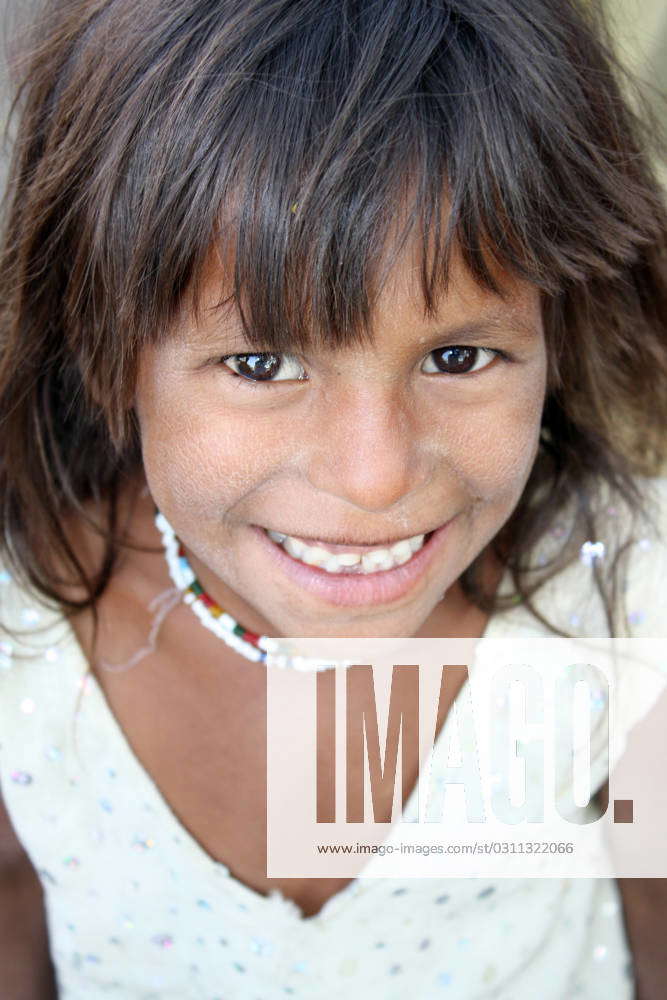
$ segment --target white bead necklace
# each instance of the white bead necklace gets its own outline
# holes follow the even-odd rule
[[[288,652],[288,645],[277,639],[258,635],[244,628],[206,593],[189,563],[182,544],[169,523],[161,512],[156,511],[155,523],[161,535],[171,579],[182,594],[183,599],[193,610],[202,624],[242,656],[256,662],[264,662],[269,666],[306,671],[331,669],[338,666],[347,667],[354,664],[355,660],[325,660],[300,655],[294,652]]]

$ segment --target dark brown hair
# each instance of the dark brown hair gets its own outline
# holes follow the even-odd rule
[[[537,586],[573,558],[583,538],[596,539],[596,501],[602,485],[626,501],[628,513],[641,509],[640,476],[658,472],[667,453],[667,222],[662,194],[650,167],[649,142],[656,134],[621,94],[621,75],[597,3],[565,0],[49,0],[37,18],[14,109],[17,122],[1,258],[0,361],[0,542],[11,567],[48,599],[70,610],[93,605],[111,578],[118,549],[117,498],[123,484],[142,459],[132,404],[136,360],[142,345],[167,337],[188,293],[196,303],[205,259],[216,240],[233,261],[233,291],[251,348],[282,351],[318,338],[333,348],[366,340],[383,268],[415,234],[423,247],[421,277],[426,312],[430,314],[447,283],[450,249],[456,244],[476,281],[499,293],[493,275],[499,265],[541,289],[551,370],[540,451],[520,505],[493,543],[512,571],[518,597],[529,603]],[[106,556],[94,577],[88,577],[62,529],[63,516],[91,500],[106,506]],[[529,554],[569,503],[576,514],[556,559],[537,575]],[[481,589],[477,559],[461,577],[464,589],[478,605],[493,610],[501,604]],[[53,553],[89,594],[83,604],[65,600]],[[597,575],[613,628],[613,574]],[[396,206],[408,206],[400,233],[395,234]]]

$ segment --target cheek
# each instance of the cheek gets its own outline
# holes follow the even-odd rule
[[[458,413],[454,426],[449,428],[450,434],[447,450],[449,463],[465,486],[467,491],[480,500],[490,501],[511,498],[517,500],[528,477],[536,456],[539,438],[543,398],[542,394],[507,392],[505,396],[482,407],[471,408]]]
[[[186,514],[188,519],[217,520],[251,491],[268,475],[276,457],[275,449],[267,448],[263,433],[258,427],[249,427],[249,422],[198,410],[194,414],[174,401],[173,405],[156,408],[153,412],[144,411],[141,423],[142,448],[146,478],[153,497],[166,516]],[[259,444],[264,438],[264,448]]]

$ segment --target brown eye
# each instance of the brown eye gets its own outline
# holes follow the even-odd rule
[[[497,356],[498,352],[489,349],[463,346],[450,346],[433,350],[429,355],[427,360],[431,360],[435,367],[429,370],[445,374],[455,375],[460,374],[466,374],[480,370],[485,367]]]
[[[230,368],[233,374],[252,382],[262,382],[283,381],[289,379],[300,379],[304,378],[303,369],[296,359],[289,355],[282,355],[269,352],[239,354],[226,356],[220,359],[223,364]],[[295,366],[298,370],[295,375],[294,371]],[[277,378],[280,372],[281,377]],[[290,373],[290,363],[292,368]]]

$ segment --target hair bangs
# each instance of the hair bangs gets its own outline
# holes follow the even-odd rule
[[[660,131],[645,102],[632,106],[618,85],[623,75],[605,29],[598,0],[170,0],[42,0],[15,109],[20,119],[13,150],[0,263],[2,273],[0,395],[3,457],[0,536],[15,538],[43,593],[62,599],[61,580],[53,576],[47,554],[56,550],[86,588],[90,607],[107,584],[120,545],[115,514],[124,478],[141,466],[141,444],[133,407],[138,359],[144,346],[179,333],[184,307],[202,305],[211,280],[220,305],[237,306],[251,348],[280,351],[319,342],[330,348],[373,340],[374,304],[394,266],[409,252],[421,285],[426,313],[435,314],[455,251],[478,283],[501,295],[503,271],[524,279],[541,290],[552,376],[535,470],[502,542],[519,595],[528,601],[533,586],[523,562],[568,499],[577,499],[584,538],[595,537],[588,491],[602,481],[635,503],[633,476],[665,462],[667,347],[665,339],[667,216],[649,154],[660,149]],[[87,580],[59,525],[62,510],[109,497],[108,542],[99,578]],[[462,586],[480,607],[497,607],[481,590],[474,563],[462,576]]]
[[[432,316],[447,285],[451,252],[455,245],[476,282],[501,295],[497,271],[508,270],[555,297],[568,285],[617,276],[636,258],[650,231],[657,233],[655,206],[646,198],[641,166],[610,146],[608,134],[596,144],[596,108],[584,74],[578,79],[570,66],[554,57],[552,33],[559,27],[548,4],[543,17],[476,20],[475,6],[414,4],[407,20],[403,3],[384,5],[343,4],[339,16],[283,25],[257,67],[244,80],[243,98],[253,110],[251,121],[240,114],[233,98],[226,107],[214,83],[230,76],[216,69],[212,94],[193,96],[187,119],[199,108],[216,107],[215,135],[204,168],[214,166],[214,174],[181,190],[190,214],[198,215],[192,186],[219,205],[217,232],[221,260],[233,261],[233,272],[221,276],[237,305],[248,344],[255,349],[283,350],[316,341],[332,348],[371,340],[373,303],[391,269],[412,240],[416,243],[425,311]],[[575,31],[566,42],[576,48]]]

